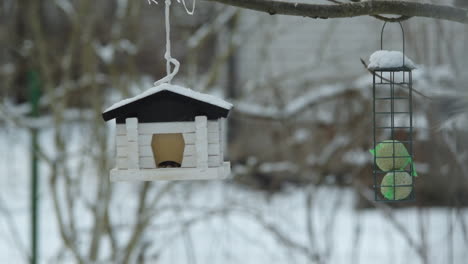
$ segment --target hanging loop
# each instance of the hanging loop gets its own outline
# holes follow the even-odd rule
[[[180,65],[179,61],[174,58],[171,58],[167,60],[168,64],[167,63],[168,71],[168,72],[166,76],[159,80],[154,83],[154,86],[157,86],[164,83],[170,83],[176,74],[178,73]],[[174,64],[174,68],[171,73],[171,68],[170,64]]]
[[[400,25],[402,36],[402,41],[403,51],[402,49],[403,55],[403,64],[401,65],[405,66],[405,38],[404,29],[401,22],[399,21],[396,22]],[[383,25],[381,31],[381,50],[383,50],[383,36],[385,27],[388,22],[386,20]]]

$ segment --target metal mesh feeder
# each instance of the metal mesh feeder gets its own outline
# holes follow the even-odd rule
[[[372,54],[368,68],[373,73],[373,148],[370,152],[373,156],[373,186],[376,201],[394,202],[399,201],[411,201],[415,199],[414,188],[414,177],[416,173],[413,162],[413,134],[412,71],[415,67],[413,62],[405,56],[405,43],[403,26],[399,23],[403,38],[403,52],[383,50],[383,35],[386,23],[382,26],[381,35],[381,50]]]

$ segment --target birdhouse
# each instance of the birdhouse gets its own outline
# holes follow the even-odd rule
[[[223,160],[223,148],[224,142],[223,123],[233,105],[214,96],[200,93],[183,87],[165,83],[150,89],[135,97],[123,100],[106,109],[103,115],[105,122],[116,118],[116,148],[117,152],[116,167],[110,171],[110,181],[141,181],[164,180],[194,180],[225,179],[230,173],[230,163]]]

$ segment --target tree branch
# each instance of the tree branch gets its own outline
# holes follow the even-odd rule
[[[468,10],[451,6],[401,1],[371,1],[346,3],[335,5],[298,3],[269,0],[205,0],[239,7],[269,13],[271,16],[276,14],[326,19],[331,18],[345,18],[370,15],[372,16],[384,14],[389,14],[398,15],[406,17],[422,17],[445,20],[468,24]]]

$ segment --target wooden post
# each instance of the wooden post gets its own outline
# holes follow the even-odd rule
[[[205,116],[196,116],[195,119],[195,129],[196,139],[195,143],[196,155],[196,164],[197,168],[203,169],[207,169],[208,167],[208,142],[207,135],[208,137],[207,124],[207,117]]]
[[[136,118],[127,118],[126,121],[127,143],[127,149],[128,169],[139,169],[139,159],[138,136],[138,119]]]

